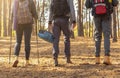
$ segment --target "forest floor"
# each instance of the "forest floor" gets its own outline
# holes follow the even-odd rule
[[[74,64],[66,64],[65,58],[64,56],[64,52],[63,36],[61,39],[60,44],[59,48],[60,46],[59,62],[60,65],[57,67],[54,66],[52,55],[52,44],[49,43],[44,41],[39,38],[38,47],[38,52],[37,53],[37,48],[36,41],[34,37],[32,37],[31,48],[31,52],[30,61],[31,65],[29,66],[25,66],[24,47],[24,42],[22,42],[21,50],[20,54],[18,67],[14,68],[13,69],[12,65],[15,59],[13,54],[14,48],[15,40],[13,37],[11,48],[11,58],[10,63],[9,65],[10,41],[8,37],[6,38],[0,38],[0,78],[120,78],[120,39],[118,39],[118,42],[114,43],[113,44],[111,39],[111,59],[112,65],[107,66],[103,64],[102,65],[104,55],[103,40],[102,43],[101,60],[101,64],[99,65],[95,65],[94,48],[94,43],[93,38],[88,38],[78,37],[74,39],[71,39],[71,52],[72,56],[71,59],[73,63]],[[38,61],[38,53],[39,51],[39,64]]]

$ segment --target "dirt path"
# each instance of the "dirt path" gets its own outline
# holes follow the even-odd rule
[[[40,55],[39,59],[40,63],[38,64],[37,52],[36,43],[33,36],[33,38],[31,43],[32,45],[31,52],[31,56],[30,61],[32,65],[26,67],[24,66],[25,62],[24,53],[24,43],[22,43],[22,46],[20,54],[20,59],[18,67],[16,68],[11,67],[14,60],[13,51],[15,40],[12,41],[12,50],[11,63],[9,64],[9,42],[9,38],[0,38],[0,78],[120,78],[120,40],[119,38],[117,43],[111,43],[111,60],[113,64],[108,66],[102,64],[103,60],[104,51],[103,46],[103,42],[102,45],[101,60],[101,64],[99,65],[95,65],[94,62],[94,43],[92,38],[76,38],[75,40],[71,40],[71,48],[72,58],[73,64],[66,64],[63,49],[64,49],[63,44],[63,39],[61,39],[60,45],[60,49],[59,62],[60,66],[58,67],[54,67],[53,63],[52,54],[52,44],[46,42],[40,39],[39,40],[39,57]]]

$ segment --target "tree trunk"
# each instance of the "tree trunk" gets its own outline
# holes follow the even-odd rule
[[[2,19],[1,21],[2,14],[1,16],[2,12],[2,0],[1,0],[0,7],[0,38],[1,36],[2,25]]]
[[[78,36],[84,36],[83,28],[82,17],[82,0],[78,0],[78,9],[79,7],[78,14]]]
[[[120,34],[119,27],[120,29],[119,24],[119,16],[118,18],[119,14],[119,7],[117,5],[117,16],[116,14],[117,18],[117,29],[118,33],[117,31],[118,37],[120,36],[119,32]]]
[[[9,11],[8,22],[8,33],[9,31],[8,35],[9,37],[12,32],[11,29],[12,28],[11,15],[11,2],[12,4],[11,0],[8,0],[9,4],[8,9],[9,9],[8,13]]]
[[[113,18],[113,42],[117,42],[117,35],[116,22],[116,9],[114,7]]]
[[[7,26],[6,22],[7,24],[6,20],[7,22],[6,15],[7,17],[7,12],[6,5],[7,7],[6,2],[7,4],[6,0],[3,0],[3,36],[7,36]]]

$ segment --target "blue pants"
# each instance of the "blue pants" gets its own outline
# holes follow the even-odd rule
[[[30,42],[32,30],[32,24],[23,24],[21,25],[19,24],[16,30],[16,40],[15,51],[15,55],[18,56],[19,56],[20,49],[21,47],[21,43],[23,34],[24,34],[24,38],[25,48],[25,54],[26,60],[29,60],[30,52]]]
[[[96,57],[99,57],[100,55],[101,49],[101,45],[102,33],[103,31],[104,40],[104,44],[105,56],[109,56],[110,54],[110,41],[111,27],[111,16],[96,16],[95,18],[94,16],[95,28],[95,34],[94,32],[95,36],[95,53]]]
[[[69,25],[69,21],[68,20],[70,19],[62,17],[57,17],[59,18],[55,18],[54,22],[53,31],[54,39],[55,37],[53,44],[53,57],[56,58],[58,57],[59,51],[59,40],[61,33],[61,31],[63,31],[64,37],[64,42],[65,50],[64,48],[65,55],[66,57],[70,57],[71,53],[70,55],[70,34]]]

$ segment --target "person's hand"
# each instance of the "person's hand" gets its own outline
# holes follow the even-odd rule
[[[53,27],[52,23],[50,24],[48,24],[48,31],[52,33],[52,29]]]
[[[75,23],[72,24],[74,29],[76,27],[76,23]]]
[[[76,23],[72,23],[72,25],[70,29],[72,32],[76,26]]]

